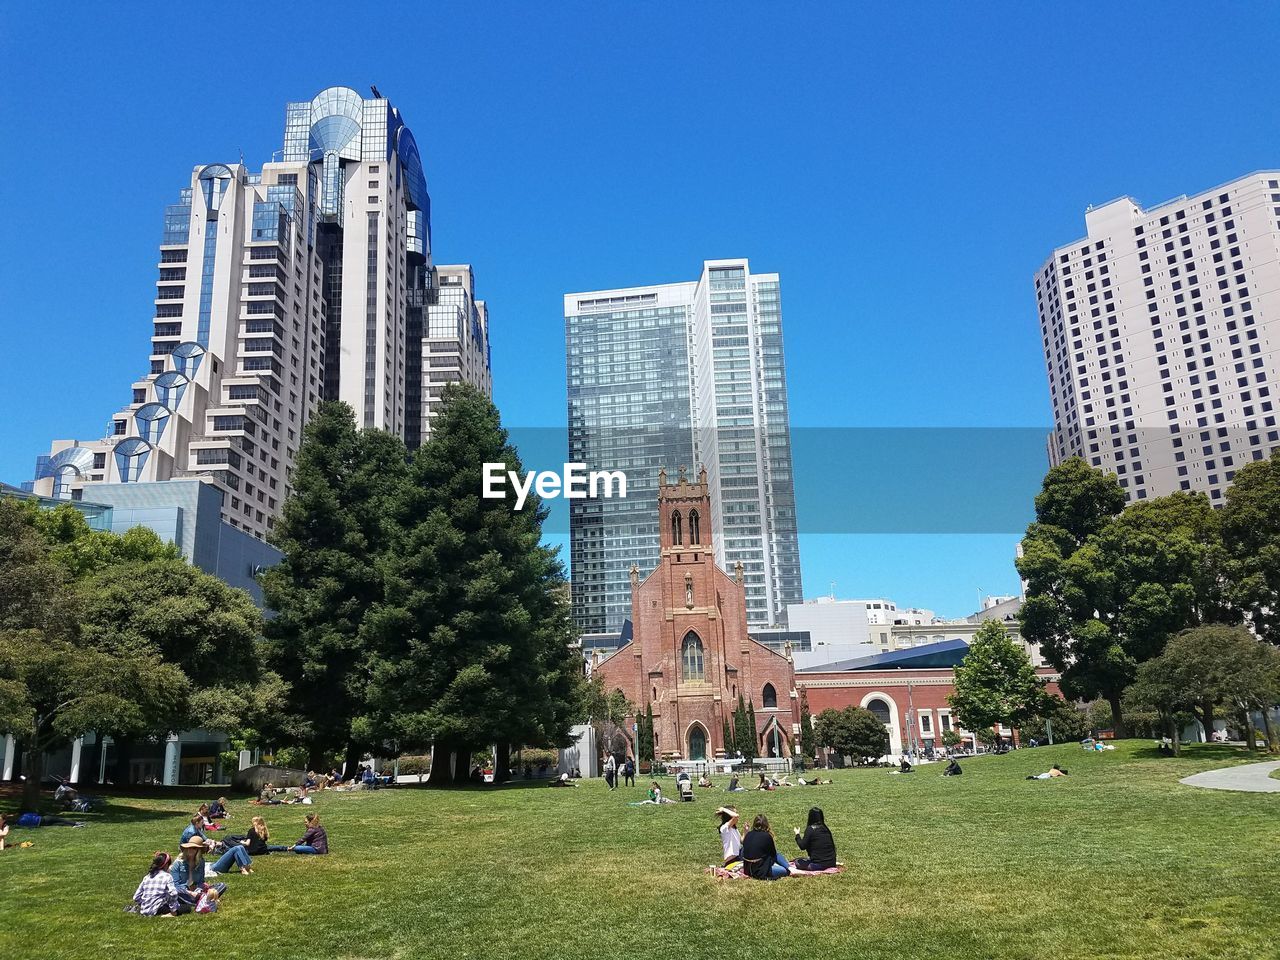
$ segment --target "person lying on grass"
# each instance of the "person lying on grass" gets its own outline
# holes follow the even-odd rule
[[[814,778],[806,780],[806,779],[802,777],[798,778],[798,783],[803,786],[805,785],[810,786],[832,784],[834,780],[828,779],[822,779],[821,777],[815,776]]]
[[[306,829],[303,836],[299,842],[286,849],[299,854],[323,855],[329,853],[326,829],[321,825],[319,815],[315,813],[308,813],[304,819]]]
[[[741,860],[742,836],[738,827],[739,813],[731,807],[720,807],[716,812],[719,822],[718,828],[722,845],[723,859],[723,866],[727,868],[733,863]]]
[[[836,846],[832,835],[825,823],[823,811],[819,808],[815,807],[810,809],[806,828],[803,834],[799,828],[794,829],[797,846],[808,853],[808,857],[796,859],[795,867],[800,870],[822,870],[836,867]]]
[[[1044,773],[1036,775],[1028,775],[1026,780],[1048,780],[1068,776],[1068,771],[1055,764],[1050,770]]]
[[[779,879],[790,875],[791,867],[787,860],[777,851],[776,845],[767,817],[762,813],[754,817],[751,830],[747,832],[743,840],[741,853],[746,875],[754,879],[765,880]]]
[[[570,774],[566,772],[561,774],[559,778],[551,780],[548,785],[552,787],[576,787],[579,785],[570,779]]]

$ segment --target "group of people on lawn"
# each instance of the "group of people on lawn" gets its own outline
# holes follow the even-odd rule
[[[757,814],[744,835],[739,828],[739,813],[733,807],[721,806],[716,812],[723,855],[723,868],[730,870],[740,869],[744,876],[761,880],[773,880],[795,875],[831,869],[837,866],[835,841],[825,822],[823,811],[817,807],[810,808],[806,829],[795,828],[794,835],[796,844],[806,855],[792,862],[779,852],[767,816],[762,813]]]
[[[202,913],[216,912],[221,898],[226,893],[226,884],[209,882],[222,874],[237,870],[245,876],[253,873],[253,857],[278,852],[323,856],[329,852],[327,833],[317,813],[306,813],[305,832],[297,843],[287,846],[270,843],[271,835],[264,816],[251,816],[250,827],[244,835],[228,835],[225,840],[214,840],[212,834],[225,828],[229,816],[226,798],[219,798],[214,804],[202,804],[182,832],[176,861],[166,850],[156,852],[134,895],[132,909],[143,916],[173,916],[191,912]],[[205,860],[205,854],[219,853],[218,859],[209,867]]]

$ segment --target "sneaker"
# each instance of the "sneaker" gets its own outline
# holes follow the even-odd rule
[[[213,869],[206,868],[205,874],[206,878],[215,878],[220,875]]]

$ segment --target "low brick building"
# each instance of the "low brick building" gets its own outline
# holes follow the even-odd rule
[[[758,756],[791,756],[798,728],[799,713],[794,668],[789,651],[776,652],[747,636],[746,602],[741,563],[732,577],[715,565],[711,506],[704,469],[695,481],[688,481],[682,469],[677,481],[669,484],[665,471],[659,473],[660,563],[642,583],[637,566],[632,567],[632,640],[593,667],[608,689],[619,688],[637,707],[653,706],[656,757],[663,758],[706,759],[725,756],[724,721],[731,720],[740,695],[754,706]]]
[[[969,647],[965,640],[952,639],[945,641],[868,657],[806,668],[797,672],[796,683],[805,692],[811,714],[815,716],[828,708],[863,707],[877,715],[887,726],[890,736],[890,754],[900,754],[909,749],[923,750],[930,746],[941,748],[944,732],[954,729],[961,736],[971,740],[971,732],[962,730],[955,721],[947,697],[954,692],[954,669],[962,660]],[[1060,696],[1057,671],[1042,666],[1036,672],[1047,681],[1047,690]],[[1011,736],[1012,730],[1001,729],[1002,735]]]

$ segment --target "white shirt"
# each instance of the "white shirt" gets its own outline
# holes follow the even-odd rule
[[[742,847],[742,838],[735,825],[727,821],[719,827],[725,862],[740,855]]]

